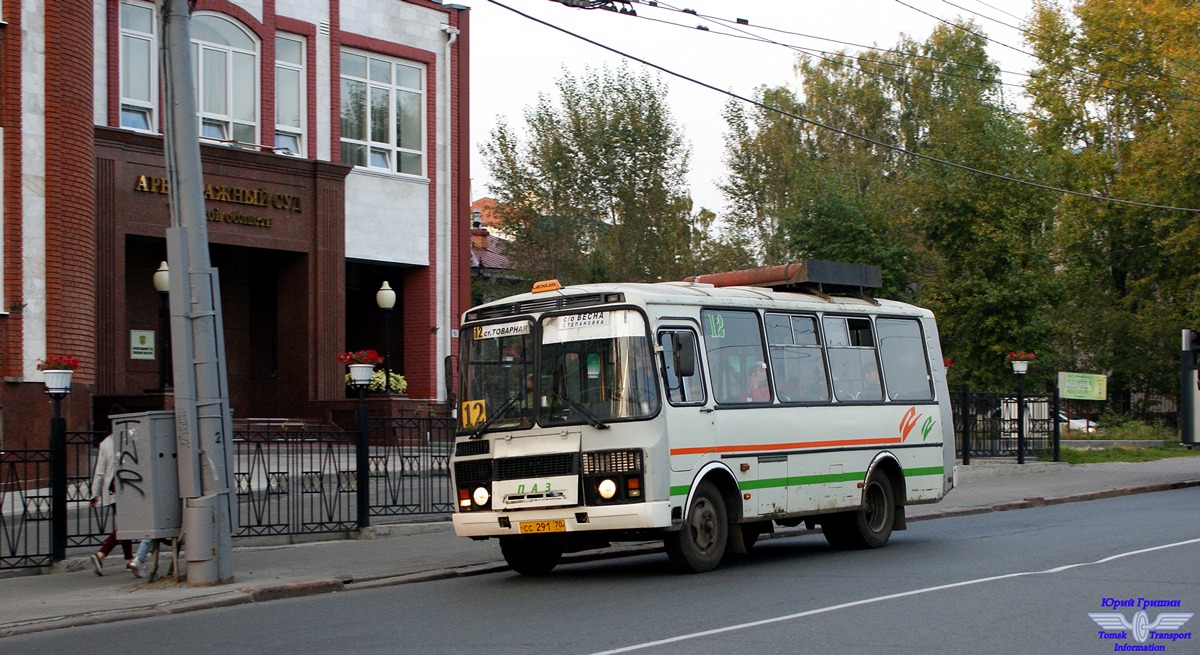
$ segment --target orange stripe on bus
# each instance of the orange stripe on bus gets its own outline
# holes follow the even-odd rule
[[[899,437],[890,437],[886,438],[854,439],[774,444],[762,444],[731,446],[684,448],[672,449],[669,455],[689,455],[709,453],[723,453],[789,450],[849,446],[900,444],[903,440]]]

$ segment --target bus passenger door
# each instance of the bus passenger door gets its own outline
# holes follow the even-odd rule
[[[662,415],[665,419],[671,456],[671,470],[676,471],[692,471],[704,457],[715,449],[714,414],[704,380],[695,325],[686,327],[665,327],[659,329],[657,337],[660,355],[660,366],[666,403]]]

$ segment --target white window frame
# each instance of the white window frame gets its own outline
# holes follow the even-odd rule
[[[192,18],[193,23],[199,18],[210,17],[227,22],[245,34],[254,44],[250,50],[228,45],[199,40],[193,35],[191,42],[193,57],[192,61],[198,118],[198,128],[201,140],[227,143],[231,145],[256,145],[260,142],[261,130],[260,100],[261,90],[260,71],[261,43],[254,33],[232,17],[220,13],[205,12],[195,14]],[[253,134],[249,140],[237,139],[234,133],[236,123],[245,124],[246,120],[235,118],[234,111],[236,80],[234,58],[235,54],[249,55],[253,61],[252,101],[253,113]],[[206,50],[226,54],[225,96],[226,100],[226,114],[204,110],[207,93],[204,82],[205,65],[203,54]],[[205,123],[218,124],[225,129],[224,139],[205,136]]]
[[[370,101],[367,102],[368,117],[364,126],[367,139],[348,138],[345,133],[341,133],[341,145],[343,149],[348,145],[360,146],[366,149],[366,163],[348,162],[344,156],[338,156],[340,161],[376,171],[384,171],[408,177],[428,178],[427,138],[429,133],[428,116],[426,105],[427,66],[423,63],[344,47],[341,52],[367,58],[368,78],[348,74],[343,65],[341,73],[341,83],[352,82],[367,85],[368,93],[372,90],[388,90],[388,142],[371,140]],[[420,133],[417,139],[420,147],[416,149],[402,147],[396,144],[396,93],[401,91],[418,95]],[[369,80],[370,60],[386,62],[393,67],[398,64],[418,69],[421,88],[416,88],[399,85],[394,76],[390,84]],[[417,172],[402,172],[398,170],[401,154],[417,155],[420,159]],[[373,162],[374,155],[387,155],[387,166],[381,166]],[[347,99],[346,94],[342,93],[339,120]]]
[[[150,3],[132,0],[123,0],[118,7],[118,17],[120,35],[118,40],[119,72],[118,93],[120,93],[120,107],[117,121],[122,128],[147,133],[158,133],[158,123],[159,70],[158,61],[159,43],[157,30],[158,22],[156,7]],[[128,97],[124,95],[125,83],[131,61],[126,52],[126,38],[148,41],[150,56],[148,60],[148,69],[145,73],[149,80],[150,96],[149,100]],[[122,21],[124,4],[151,10],[151,30],[149,34],[128,28]],[[147,128],[125,125],[125,112],[127,108],[133,111],[144,111],[147,119]]]
[[[298,42],[300,46],[300,64],[280,60],[277,55],[275,64],[276,76],[275,90],[276,94],[276,120],[275,127],[277,152],[302,157],[306,157],[307,115],[307,39],[302,36],[281,32],[277,32],[276,37],[277,41],[281,39]],[[299,127],[279,123],[279,94],[280,90],[279,73],[281,69],[294,71],[298,74],[299,84],[298,94],[299,112]],[[295,152],[279,150],[278,135],[282,133],[294,136],[297,140],[299,151]]]

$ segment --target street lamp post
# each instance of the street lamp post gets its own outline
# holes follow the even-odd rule
[[[1015,376],[1017,377],[1017,418],[1018,422],[1017,455],[1017,464],[1025,464],[1025,442],[1026,436],[1024,420],[1025,411],[1023,397],[1023,380],[1028,368],[1029,362],[1027,361],[1014,360],[1011,362]]]
[[[388,281],[384,281],[376,294],[376,301],[378,306],[384,314],[384,334],[385,338],[384,353],[385,393],[390,395],[390,375],[391,371],[390,344],[390,315],[395,305],[396,299],[396,293],[390,286]]]
[[[70,375],[46,376],[46,392],[53,401],[53,416],[51,420],[51,503],[52,525],[51,540],[52,560],[57,561],[64,561],[67,541],[67,479],[66,424],[61,412],[61,402],[70,392]]]
[[[153,284],[160,297],[160,310],[159,331],[161,344],[159,355],[159,374],[160,390],[165,390],[172,387],[169,364],[170,360],[170,338],[168,322],[169,318],[169,297],[170,281],[169,268],[166,261],[162,261],[159,267],[153,275]]]
[[[370,475],[369,468],[370,464],[369,453],[369,415],[366,399],[367,389],[370,382],[369,376],[365,381],[354,383],[358,394],[357,413],[357,425],[358,429],[356,453],[356,496],[357,522],[360,530],[369,527],[369,514],[370,502],[369,487]]]

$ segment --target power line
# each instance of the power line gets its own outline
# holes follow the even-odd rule
[[[975,76],[919,67],[908,63],[868,57],[860,53],[833,52],[780,42],[731,25],[731,29],[742,33],[738,34],[704,28],[711,34],[754,41],[784,47],[802,54],[806,54],[836,66],[852,68],[866,75],[892,83],[909,85],[936,94],[934,87],[926,85],[911,84],[911,81],[888,76],[880,72],[868,70],[859,62],[871,63],[905,71],[915,71],[943,77],[952,78],[987,84],[979,75]],[[977,69],[982,73],[991,73],[1000,69],[972,64],[960,64],[956,62],[899,50],[867,47],[873,50],[914,58]],[[1048,120],[1031,114],[1013,111],[1001,105],[991,105],[971,100],[961,100],[977,106],[1001,111],[1010,116],[1033,122],[1044,122]],[[639,19],[687,29],[695,29],[679,23],[638,15]],[[998,79],[995,83],[1002,86],[1024,87]],[[720,22],[732,22],[723,19],[704,16]],[[747,24],[739,21],[737,25]]]
[[[1200,209],[1160,205],[1109,197],[1066,189],[983,170],[916,152],[825,124],[815,120],[777,108],[730,91],[725,90],[586,37],[555,24],[525,13],[496,0],[487,0],[491,3],[525,18],[620,56],[642,64],[666,74],[755,106],[851,138],[902,154],[991,178],[1003,180],[1053,192],[1106,202],[1154,209],[1200,213]]]
[[[1113,79],[1105,77],[1098,73],[1084,70],[1078,67],[1072,66],[1071,70],[1084,76],[1094,78],[1091,83],[1081,79],[1065,79],[1058,77],[1051,77],[1046,75],[1004,70],[1004,68],[996,68],[1000,72],[1009,76],[1031,79],[1037,79],[1041,82],[1053,82],[1058,84],[1079,86],[1077,88],[1098,90],[1104,94],[1109,94],[1113,91],[1120,90],[1142,92],[1149,92],[1153,95],[1154,90],[1146,88],[1146,86],[1119,82]],[[938,62],[938,64],[951,64],[968,68],[975,68],[980,71],[984,71],[984,66],[957,61],[953,61],[935,58],[935,56],[924,55],[917,53],[905,53],[892,48],[882,48],[874,46],[865,46],[861,43],[855,43],[844,41],[782,29],[766,25],[752,25],[755,29],[774,32],[822,41],[871,50],[876,52],[912,56],[917,59],[921,59]],[[954,29],[964,31],[983,40],[1028,56],[1032,59],[1047,62],[1038,56],[997,40],[996,39],[966,28],[966,27],[924,11],[900,1],[895,0],[900,4],[937,21],[950,26]],[[667,11],[692,14],[694,16],[721,23],[751,26],[748,20],[741,19],[733,20],[696,12],[695,10],[684,10],[656,0],[640,0],[653,7],[663,8]],[[965,11],[1012,28],[1013,26],[982,14],[968,10],[947,0],[941,0],[951,6],[958,7]],[[1200,101],[1200,99],[1168,92],[1165,96],[1184,101]],[[1025,91],[1025,85],[1011,82],[1005,82],[1002,78],[999,83],[1004,86],[1011,86]],[[1029,114],[1017,114],[1028,120],[1046,120]],[[1176,109],[1190,113],[1200,113],[1195,109],[1181,106]],[[954,77],[962,77],[970,79],[966,76],[957,76],[953,73],[940,72],[943,76]],[[797,49],[807,49],[789,45],[785,43],[777,43],[783,47]],[[913,70],[929,72],[928,70],[914,66]],[[712,31],[701,25],[697,25],[697,29]],[[1090,53],[1098,59],[1103,59],[1103,55]],[[1087,54],[1078,48],[1071,46],[1075,51]],[[635,16],[637,16],[636,12],[629,11]],[[769,43],[776,43],[773,41],[765,40]],[[722,32],[714,32],[714,34],[722,34]],[[871,61],[883,61],[881,60],[867,60]]]
[[[760,24],[752,25],[744,19],[729,19],[673,7],[663,2],[655,2],[652,6],[675,12],[695,15],[700,18],[719,22],[730,25],[742,25],[756,29],[832,43],[888,54],[899,54],[943,64],[953,64],[983,70],[986,66],[951,61],[918,53],[908,53],[892,48],[884,48],[783,29]],[[996,69],[1002,74],[1028,78],[1034,77],[1027,73],[1002,69]],[[1002,82],[1002,84],[1022,88],[1020,84]],[[785,44],[779,43],[787,47],[798,47]],[[776,43],[768,38],[767,42]]]
[[[954,28],[971,34],[995,44],[1033,58],[1043,63],[1053,63],[1035,54],[994,39],[918,8],[902,0],[893,0],[897,3],[910,9]],[[1097,84],[1085,85],[1106,90],[1129,90],[1143,92],[1155,93],[1153,89],[1144,86],[1125,83],[1109,78],[1097,73],[1072,66],[1070,70],[1095,77]],[[1164,93],[1162,95],[1180,100],[1200,102],[1200,98],[1193,97],[1172,93]],[[1060,82],[1063,80],[1054,80]]]
[[[757,29],[836,43],[891,54],[897,54],[944,64],[976,69],[982,72],[992,70],[983,65],[953,61],[916,53],[906,53],[900,50],[869,46],[761,25],[750,26],[749,22],[743,19],[732,20],[700,13],[693,10],[676,8],[664,2],[654,1],[649,6],[674,12],[694,15],[701,18],[722,23],[748,34],[745,30],[732,26],[741,25]],[[1119,83],[1093,72],[1071,67],[1072,71],[1097,78],[1094,82],[1012,71],[993,67],[997,71],[1004,74],[1088,89],[1096,89],[1106,94],[1115,90],[1133,90],[1141,92],[1154,92],[1146,87]],[[990,42],[1010,48],[1044,62],[1045,60],[994,39],[910,6],[905,5],[929,17]],[[879,59],[871,59],[858,55],[862,60],[895,67],[905,66],[913,70],[962,79],[978,80],[978,77],[899,64]],[[822,50],[778,42],[758,35],[760,40],[792,49],[812,53],[819,57],[823,54],[837,54]],[[1049,120],[1028,113],[1010,112],[1019,117],[1032,121],[1045,122]],[[1002,86],[1016,88],[1026,92],[1026,85],[1006,81],[1001,78],[996,82]],[[692,29],[685,25],[641,16],[633,12],[628,12],[642,19]],[[1177,110],[1192,113],[1200,113],[1200,111],[1186,106],[1176,106]],[[1182,100],[1200,100],[1177,94],[1162,94]],[[727,36],[737,35],[714,31],[702,25],[695,28]]]
[[[1100,52],[1086,50],[1068,42],[1067,47],[1082,55],[1115,63],[1142,74],[1157,78],[1168,78],[1187,83],[1188,79],[1176,76],[1166,71],[1160,71],[1148,70],[1141,66],[1132,64]],[[1053,36],[1029,29],[1017,25],[1013,25],[979,12],[968,9],[949,0],[941,0],[946,4],[966,12],[1015,30],[1029,37],[1039,37],[1049,38]],[[1019,21],[1023,19],[980,0],[976,0],[979,4],[1014,18]]]

